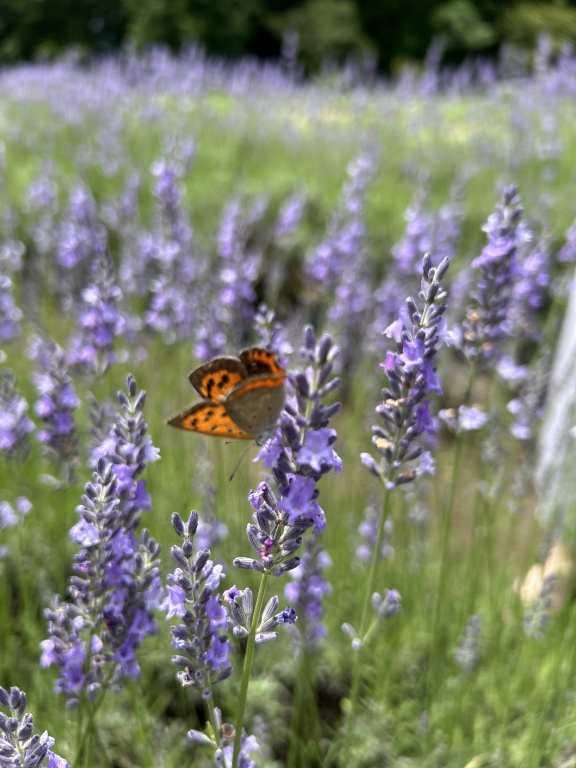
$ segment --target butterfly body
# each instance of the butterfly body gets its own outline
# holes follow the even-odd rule
[[[244,350],[237,357],[218,357],[190,373],[190,382],[203,399],[169,420],[168,424],[180,428],[218,437],[237,439],[257,440],[274,428],[285,401],[285,372],[276,360],[274,353],[260,348]]]

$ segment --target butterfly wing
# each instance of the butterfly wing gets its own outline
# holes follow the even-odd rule
[[[246,349],[239,353],[239,358],[250,376],[260,374],[271,374],[275,376],[285,376],[285,372],[276,360],[276,356],[274,352],[259,347],[255,347],[251,349]]]
[[[188,376],[192,385],[204,399],[216,402],[223,400],[231,390],[247,377],[248,373],[245,366],[239,359],[232,357],[219,357],[199,367]]]
[[[208,402],[199,402],[168,420],[169,425],[186,430],[199,432],[203,434],[232,439],[241,439],[254,440],[254,436],[238,426],[227,413],[224,404]]]
[[[283,371],[281,376],[275,376],[268,374],[263,374],[251,377],[240,384],[228,395],[224,403],[227,414],[240,429],[257,437],[273,428],[276,423],[285,403],[286,393],[284,384],[285,376]]]

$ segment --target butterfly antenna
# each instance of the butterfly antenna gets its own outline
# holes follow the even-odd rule
[[[250,443],[248,445],[243,452],[234,469],[232,473],[229,478],[229,481],[232,481],[239,467],[247,453],[250,448],[254,444]]]

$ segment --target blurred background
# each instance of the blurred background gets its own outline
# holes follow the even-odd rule
[[[470,55],[493,56],[501,44],[506,42],[531,49],[541,34],[548,33],[557,47],[567,41],[576,41],[576,2],[565,0],[526,2],[510,0],[275,0],[84,0],[2,0],[0,15],[0,63],[52,57],[72,48],[82,57],[111,52],[130,45],[139,49],[154,44],[165,44],[176,52],[191,42],[199,42],[209,54],[227,57],[253,55],[262,58],[278,58],[286,41],[297,37],[301,62],[309,72],[317,72],[327,61],[340,62],[348,57],[367,58],[382,72],[394,74],[406,61],[423,59],[433,40],[441,46],[444,62],[458,63]]]

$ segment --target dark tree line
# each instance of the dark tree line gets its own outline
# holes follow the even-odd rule
[[[107,53],[131,43],[138,48],[161,42],[176,51],[192,40],[199,41],[209,53],[230,57],[248,54],[264,57],[278,57],[285,32],[298,31],[300,60],[310,70],[316,70],[324,59],[342,60],[348,56],[376,55],[380,69],[391,72],[405,59],[422,60],[433,38],[441,36],[448,60],[458,61],[470,54],[493,54],[501,42],[508,40],[529,48],[543,31],[549,32],[558,46],[565,40],[576,42],[576,0],[0,0],[0,62],[52,57],[73,46],[82,55]]]

